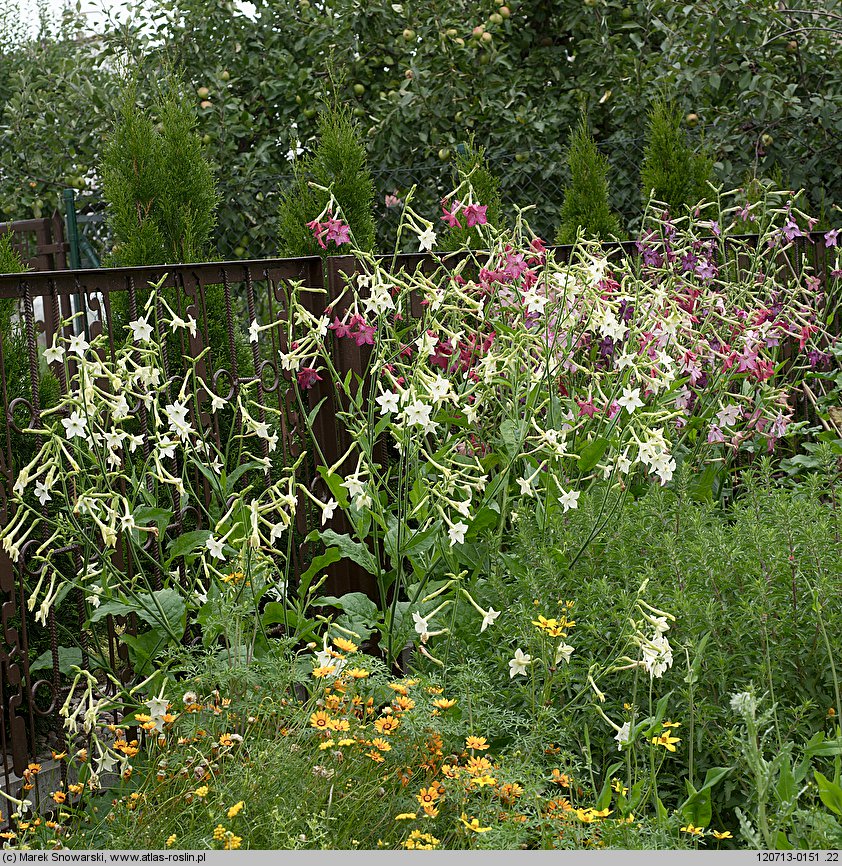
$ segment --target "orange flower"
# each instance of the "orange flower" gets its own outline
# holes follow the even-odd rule
[[[310,717],[310,726],[321,730],[328,730],[331,726],[331,720],[328,714],[321,710],[313,713]]]
[[[486,757],[470,757],[466,766],[467,772],[473,776],[480,776],[485,774],[492,769],[492,764]]]
[[[412,709],[416,706],[415,701],[408,697],[400,696],[395,699],[394,704],[399,711],[407,711]]]
[[[523,793],[523,789],[518,783],[506,783],[500,787],[498,794],[502,802],[506,805],[512,805]]]
[[[369,758],[376,763],[381,763],[385,760],[382,755],[377,751],[373,750],[366,753]]]
[[[387,741],[381,738],[375,738],[371,744],[377,749],[384,752],[390,751],[392,748],[391,744]]]
[[[51,792],[51,796],[55,803],[60,804],[66,803],[67,793],[61,791]]]
[[[457,701],[454,699],[438,698],[432,701],[433,706],[434,706],[441,710],[447,710],[451,708],[456,705]]]
[[[437,788],[432,785],[426,788],[421,787],[419,794],[415,796],[423,808],[426,804],[433,804],[440,796]]]
[[[401,683],[389,683],[388,686],[390,688],[400,695],[404,696],[408,695],[409,691],[406,685]]]
[[[393,717],[387,716],[375,720],[374,726],[378,733],[386,735],[390,735],[397,730],[400,724],[399,720]]]
[[[432,803],[427,803],[422,805],[422,809],[427,817],[434,818],[439,815],[439,809]]]
[[[347,671],[348,676],[354,679],[362,679],[368,677],[370,673],[365,669],[356,667]]]
[[[340,650],[349,653],[356,653],[359,647],[351,641],[341,637],[337,637],[332,640],[333,645]]]
[[[337,719],[329,721],[329,727],[333,730],[339,732],[345,732],[349,731],[350,727],[349,721],[346,719]]]
[[[477,750],[487,750],[489,747],[485,737],[478,737],[471,735],[466,738],[466,748]]]
[[[562,773],[559,769],[555,768],[552,772],[552,781],[562,787],[569,788],[573,779],[567,773]]]
[[[315,678],[323,678],[335,672],[336,668],[332,665],[323,666],[317,667],[313,670],[311,675]]]

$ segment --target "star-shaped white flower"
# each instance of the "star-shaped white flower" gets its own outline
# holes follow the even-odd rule
[[[571,655],[575,651],[573,647],[563,642],[557,647],[555,658],[555,664],[558,665],[563,661],[569,663]]]
[[[420,252],[429,252],[436,246],[437,240],[437,235],[431,226],[418,235],[419,247]]]
[[[35,484],[34,492],[36,497],[43,506],[48,501],[52,499],[49,491],[49,487],[44,483],[38,479]]]
[[[210,553],[211,556],[220,560],[224,560],[225,558],[223,551],[225,543],[223,539],[216,539],[211,535],[206,541],[206,547]]]
[[[641,408],[644,404],[640,397],[640,388],[624,388],[622,396],[617,401],[618,405],[626,409],[629,414],[632,414],[636,408]]]
[[[85,438],[87,430],[87,420],[78,411],[74,411],[68,418],[63,418],[62,423],[65,428],[67,438],[71,439],[75,437]]]
[[[421,615],[419,611],[415,611],[412,615],[415,626],[415,630],[421,637],[422,642],[426,642],[429,631],[429,624],[427,619]]]
[[[56,345],[56,337],[54,336],[52,346],[44,351],[44,359],[49,364],[60,362],[63,360],[65,353],[64,347]]]
[[[561,494],[558,498],[559,503],[562,505],[564,513],[568,511],[577,509],[578,505],[578,499],[580,495],[580,491],[566,491],[562,490]]]
[[[522,652],[521,648],[517,648],[513,658],[508,663],[510,671],[510,678],[520,675],[525,676],[527,669],[532,662],[531,656]]]
[[[129,327],[132,332],[132,337],[135,342],[144,342],[149,341],[154,330],[145,317],[129,323]]]
[[[487,627],[493,624],[500,614],[500,611],[495,611],[491,605],[486,613],[485,611],[480,630],[481,633],[485,631]]]
[[[396,392],[386,391],[378,396],[375,401],[380,407],[380,414],[385,415],[397,412],[399,408],[399,396]]]
[[[68,342],[68,347],[69,351],[74,352],[81,357],[85,354],[83,353],[88,350],[89,344],[85,339],[83,335],[72,335]]]
[[[260,331],[260,328],[257,320],[253,320],[250,325],[248,333],[250,342],[257,343]]]
[[[464,543],[465,537],[468,527],[464,522],[460,521],[448,528],[448,533],[451,546]]]
[[[519,486],[521,495],[530,497],[533,496],[533,490],[531,482],[527,479],[523,477],[516,479]]]
[[[154,697],[144,703],[149,708],[149,714],[152,719],[160,719],[166,714],[169,702],[160,696],[158,698]]]
[[[332,497],[327,503],[323,504],[320,503],[322,510],[321,524],[325,525],[327,521],[331,519],[338,505],[338,503]]]

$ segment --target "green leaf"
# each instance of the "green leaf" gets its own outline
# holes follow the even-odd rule
[[[500,424],[500,435],[504,445],[506,452],[511,459],[515,458],[521,450],[522,431],[521,424],[510,419],[507,419]]]
[[[155,524],[158,530],[159,538],[163,538],[173,516],[172,510],[148,506],[142,506],[134,510],[133,515],[135,522],[140,526],[148,526],[150,522]]]
[[[818,770],[814,770],[814,774],[819,790],[819,796],[825,806],[838,816],[842,817],[842,786],[828,779]]]
[[[308,535],[308,540],[321,539],[328,547],[332,546],[338,548],[344,557],[359,565],[371,574],[377,574],[377,564],[368,548],[360,542],[353,541],[348,534],[339,534],[332,530],[319,531],[315,530]]]
[[[379,611],[376,604],[364,594],[359,592],[352,592],[339,597],[331,596],[317,598],[312,602],[313,606],[327,606],[336,607],[346,615],[339,618],[338,622],[358,635],[362,639],[368,638],[379,622]]]
[[[150,594],[146,593],[138,595],[136,600],[125,602],[111,601],[100,605],[91,616],[90,622],[95,623],[110,615],[127,615],[133,613],[140,619],[153,627],[168,629],[174,634],[183,635],[185,625],[186,605],[180,594],[174,588],[166,588]]]
[[[197,549],[203,546],[212,535],[211,530],[195,530],[183,534],[174,540],[168,549],[168,557],[166,563],[167,567],[176,559],[192,553]]]
[[[601,437],[585,445],[582,449],[579,456],[578,464],[580,472],[589,472],[599,462],[606,450],[609,444],[609,440]]]
[[[323,571],[328,566],[342,559],[342,553],[340,549],[336,547],[332,547],[327,549],[324,553],[314,558],[308,568],[301,576],[298,591],[299,597],[304,597],[313,579]]]
[[[348,506],[348,492],[346,488],[342,486],[343,478],[337,474],[330,471],[327,467],[319,466],[317,470],[326,483],[334,499],[336,499],[340,506],[344,508]]]
[[[681,806],[680,810],[683,820],[698,827],[706,827],[709,823],[712,816],[711,793],[709,788],[703,788],[702,790],[694,792],[689,796]],[[688,782],[688,787],[691,787]]]
[[[70,666],[82,667],[82,653],[80,648],[76,647],[67,647],[61,646],[58,648],[59,664],[59,671],[66,676],[70,676]],[[45,670],[52,670],[52,654],[49,649],[43,653],[33,662],[29,666],[30,672]]]
[[[133,669],[139,676],[145,676],[152,672],[154,659],[168,644],[167,634],[154,629],[137,636],[126,634],[120,635],[120,640],[129,647],[129,654]]]

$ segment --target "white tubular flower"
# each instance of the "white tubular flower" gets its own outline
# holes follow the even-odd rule
[[[521,649],[517,647],[513,658],[508,662],[510,673],[510,678],[520,675],[525,676],[528,668],[532,663],[532,657],[528,654],[523,653]]]

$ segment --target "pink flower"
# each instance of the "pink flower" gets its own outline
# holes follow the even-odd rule
[[[455,211],[458,210],[459,202],[456,202],[452,213],[448,208],[446,200],[442,200],[441,205],[443,213],[441,220],[446,222],[449,227],[454,228],[461,228],[461,225],[455,215]]]
[[[466,223],[469,228],[478,225],[487,224],[487,206],[475,205],[468,205],[463,210],[466,219]]]
[[[724,442],[725,438],[720,428],[716,425],[711,425],[709,429],[707,440],[708,444]]]
[[[395,194],[387,194],[385,197],[385,206],[388,208],[396,207],[400,205],[403,201]]]
[[[325,229],[328,241],[333,241],[337,246],[350,242],[350,227],[340,220],[330,218],[325,225]]]
[[[306,227],[310,229],[314,237],[314,238],[322,249],[326,249],[326,245],[323,241],[323,237],[325,232],[325,227],[316,218],[314,220],[306,224]]]
[[[306,391],[313,387],[317,381],[322,381],[322,377],[320,377],[315,369],[310,367],[305,367],[300,370],[297,375],[298,386]]]
[[[824,236],[825,245],[827,248],[836,247],[838,244],[838,239],[839,229],[834,229],[827,232]]]

